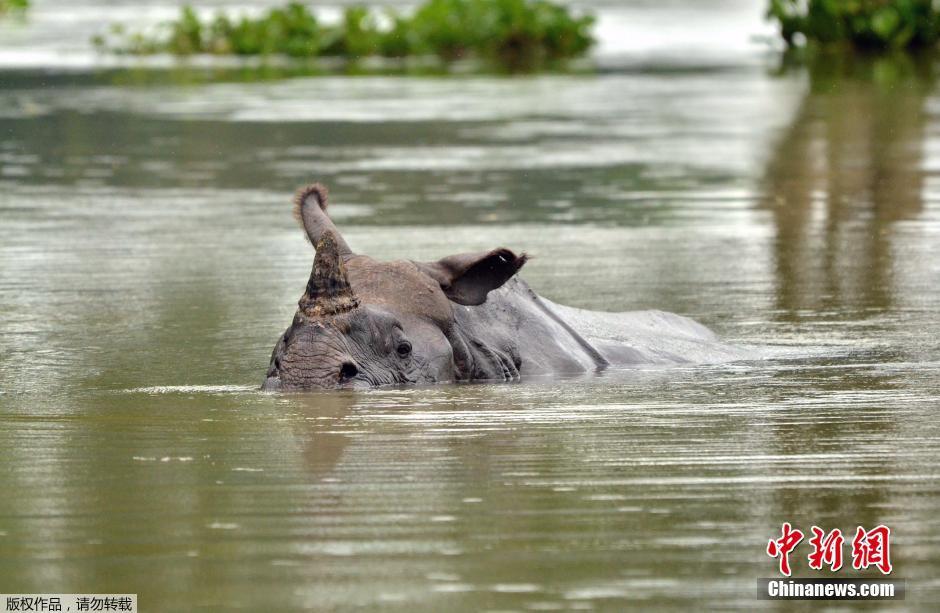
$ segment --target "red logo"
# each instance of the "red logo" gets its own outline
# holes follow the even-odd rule
[[[856,570],[863,570],[873,566],[887,576],[893,569],[890,559],[890,528],[880,525],[869,531],[859,526],[852,541],[852,567]],[[811,528],[812,536],[808,541],[813,550],[807,557],[811,569],[822,570],[825,565],[833,572],[839,571],[843,565],[843,548],[846,540],[839,528],[828,532],[815,525]],[[804,533],[798,529],[793,528],[789,522],[784,522],[781,528],[781,537],[768,542],[766,553],[773,558],[779,558],[779,572],[787,577],[791,575],[790,555],[804,539]]]
[[[780,572],[786,576],[791,576],[791,571],[789,561],[789,555],[804,538],[804,534],[798,530],[793,530],[790,523],[786,522],[782,526],[782,535],[780,539],[774,540],[770,540],[767,547],[767,554],[774,558],[780,558],[779,565]]]
[[[814,525],[811,529],[814,535],[809,541],[814,550],[808,557],[810,569],[821,570],[824,564],[828,565],[833,572],[840,570],[843,565],[842,548],[845,540],[840,529],[835,529],[827,535],[822,529]]]
[[[890,560],[890,528],[880,525],[870,531],[866,532],[861,526],[857,526],[857,531],[852,543],[853,568],[857,570],[866,569],[873,564],[885,575],[892,573],[892,567]]]

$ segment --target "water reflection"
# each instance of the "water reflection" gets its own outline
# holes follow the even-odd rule
[[[935,91],[934,66],[930,59],[905,56],[873,58],[828,55],[812,57],[806,69],[810,85],[789,127],[783,131],[763,174],[761,207],[769,212],[776,234],[770,245],[773,261],[774,299],[777,319],[804,326],[804,330],[827,323],[832,342],[855,346],[858,354],[877,360],[890,360],[909,349],[883,340],[884,321],[898,316],[907,300],[903,271],[915,269],[930,258],[908,232],[899,231],[898,223],[922,219],[929,197],[926,154],[931,137],[928,98]],[[785,516],[803,524],[838,525],[850,516],[864,526],[893,520],[899,500],[906,495],[897,482],[906,469],[906,460],[891,453],[869,455],[857,444],[860,437],[870,436],[890,440],[905,436],[907,413],[885,408],[886,397],[903,396],[909,389],[898,373],[866,368],[844,370],[844,358],[823,360],[818,369],[803,366],[774,373],[775,384],[785,386],[812,384],[813,394],[798,394],[801,404],[817,406],[812,423],[792,428],[790,411],[772,416],[772,435],[762,437],[761,448],[784,459],[825,450],[828,472],[863,481],[813,486],[813,495],[793,496],[790,487],[776,488],[765,501],[769,524]],[[784,393],[777,402],[789,404],[796,401],[791,393]],[[844,395],[852,388],[853,398]]]
[[[876,314],[890,308],[893,304],[895,259],[892,228],[895,222],[919,216],[923,208],[925,181],[925,145],[928,122],[926,99],[934,89],[933,65],[928,58],[894,57],[872,58],[823,55],[813,58],[809,66],[810,88],[768,165],[764,179],[765,207],[771,211],[777,232],[774,244],[778,307],[786,318],[800,318],[805,312],[830,311]]]
[[[344,428],[343,423],[349,417],[352,410],[362,400],[351,393],[332,393],[316,395],[296,394],[290,398],[290,404],[298,418],[292,422],[294,435],[302,447],[302,460],[307,475],[314,480],[330,479],[350,442],[350,433]]]

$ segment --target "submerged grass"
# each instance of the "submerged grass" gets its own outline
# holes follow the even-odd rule
[[[779,23],[781,36],[790,47],[799,46],[802,42],[825,47],[845,47],[863,50],[920,49],[935,46],[940,38],[940,7],[932,0],[770,0],[767,16]]]
[[[359,6],[346,8],[338,24],[325,25],[304,5],[296,2],[270,10],[258,17],[233,17],[220,12],[206,21],[190,6],[184,7],[179,17],[151,34],[126,32],[122,27],[113,30],[110,37],[96,37],[95,44],[112,52],[143,55],[170,54],[181,56],[200,54],[247,56],[281,55],[296,58],[328,57],[355,60],[372,57],[399,58],[434,56],[446,63],[464,59],[473,59],[511,69],[533,69],[584,55],[595,42],[591,32],[594,21],[591,15],[573,15],[567,7],[547,0],[428,0],[406,15],[390,10],[378,12]]]

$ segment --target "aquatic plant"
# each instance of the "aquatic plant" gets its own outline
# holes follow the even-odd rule
[[[252,19],[245,17],[235,20],[220,12],[207,28],[203,26],[205,41],[193,40],[195,47],[191,52],[171,41],[169,47],[174,53],[181,54],[201,52],[220,54],[254,55],[281,54],[296,57],[306,57],[316,53],[321,29],[315,17],[301,4],[292,3],[283,8],[276,8],[269,11],[263,19]],[[193,16],[187,22],[181,33],[187,32],[190,28],[199,34],[201,23]],[[185,21],[181,19],[173,25],[179,26]]]
[[[572,17],[566,7],[543,0],[430,0],[417,9],[410,24],[421,51],[431,52],[446,60],[456,59],[472,55],[510,65],[522,65],[548,59],[560,59],[584,55],[594,42],[590,34],[593,18],[589,16]]]
[[[129,33],[120,27],[111,31],[113,42],[106,37],[96,37],[95,45],[114,52],[144,55],[166,53],[182,56],[196,54],[241,55],[247,56],[336,57],[352,60],[368,57],[404,58],[411,56],[435,56],[446,62],[467,58],[497,63],[510,68],[531,68],[585,54],[595,42],[590,32],[594,21],[590,15],[572,15],[568,8],[548,0],[428,0],[408,15],[389,10],[380,13],[358,6],[346,8],[338,24],[323,25],[305,5],[295,2],[254,17],[243,16],[234,18],[220,12],[209,20],[203,20],[191,6],[184,7],[179,17],[151,34]]]
[[[0,14],[8,11],[19,10],[24,10],[28,8],[30,4],[30,0],[0,0]]]
[[[940,37],[940,11],[932,0],[770,0],[767,17],[779,23],[781,36],[789,46],[796,46],[803,38],[807,43],[825,46],[848,46],[853,48],[874,50],[883,49],[920,48],[935,45]]]

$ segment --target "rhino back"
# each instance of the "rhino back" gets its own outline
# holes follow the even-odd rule
[[[484,304],[476,307],[457,307],[456,321],[477,338],[491,346],[513,349],[521,357],[521,374],[537,374],[591,371],[613,366],[662,365],[688,363],[712,363],[755,358],[752,351],[724,343],[707,327],[687,317],[658,310],[622,312],[600,312],[564,306],[537,295],[524,280],[517,277],[491,293]]]
[[[542,297],[543,302],[595,347],[613,364],[625,365],[640,364],[715,363],[758,358],[753,349],[731,345],[722,341],[709,328],[690,318],[672,313],[658,310],[619,312],[606,312],[586,310],[557,304]]]
[[[539,298],[522,279],[515,277],[501,287],[489,293],[486,302],[478,306],[454,305],[456,323],[465,335],[491,348],[517,355],[520,359],[520,373],[524,375],[583,372],[596,369],[605,364],[598,364],[597,356],[592,354],[592,349],[562,322],[547,313],[541,304]]]

